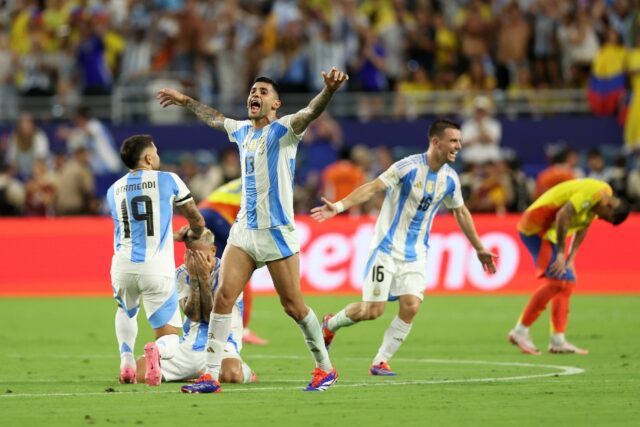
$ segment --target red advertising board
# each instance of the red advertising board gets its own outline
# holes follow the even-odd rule
[[[109,269],[113,246],[113,225],[110,218],[58,218],[54,219],[0,219],[0,242],[2,265],[0,269],[0,295],[109,295],[111,291]],[[486,246],[499,254],[497,274],[491,276],[483,271],[473,251],[451,216],[442,214],[435,220],[431,235],[426,275],[426,293],[528,293],[537,286],[531,257],[518,238],[516,230],[517,216],[474,216],[477,229]],[[375,219],[341,217],[319,224],[306,217],[296,217],[301,251],[301,282],[304,293],[329,293],[360,294]],[[577,258],[578,293],[640,293],[640,268],[635,249],[640,239],[640,215],[634,215],[617,228],[599,220],[592,226]],[[259,293],[274,293],[267,269],[257,270],[252,279],[252,288]],[[183,245],[176,244],[176,260],[182,260]],[[182,225],[185,220],[178,218],[175,225]]]

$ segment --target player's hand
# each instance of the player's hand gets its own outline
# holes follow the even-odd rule
[[[335,204],[323,197],[320,199],[324,202],[323,206],[316,207],[311,209],[311,217],[318,222],[322,222],[329,219],[337,214],[337,210]]]
[[[565,274],[567,266],[565,260],[565,256],[558,254],[554,262],[549,265],[549,270],[550,274],[554,277],[560,277]]]
[[[330,92],[334,92],[341,86],[343,82],[349,79],[349,75],[341,71],[339,71],[334,65],[328,73],[324,71],[321,72],[322,78],[323,76],[325,86]]]
[[[164,88],[157,93],[156,98],[159,102],[162,107],[165,108],[171,105],[184,106],[186,103],[189,97],[174,89]]]
[[[194,268],[195,273],[201,282],[202,283],[206,283],[210,274],[210,268],[211,264],[205,253],[201,251],[192,251],[192,255]]]
[[[174,241],[179,242],[183,242],[187,239],[187,235],[190,230],[189,226],[187,225],[181,227],[178,231],[174,232],[173,239],[174,237]]]
[[[494,274],[496,271],[496,267],[495,262],[498,258],[498,255],[487,250],[483,248],[482,250],[477,251],[477,256],[483,267],[484,271]]]

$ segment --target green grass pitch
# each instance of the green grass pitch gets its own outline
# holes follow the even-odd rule
[[[257,384],[223,386],[224,393],[214,395],[182,395],[176,383],[152,388],[142,385],[120,385],[117,381],[119,357],[113,329],[115,304],[108,298],[0,299],[0,426],[78,426],[101,425],[185,426],[198,425],[221,426],[339,426],[562,425],[637,425],[640,414],[640,296],[574,296],[572,303],[568,338],[592,351],[589,356],[559,355],[526,356],[507,343],[506,337],[528,297],[524,296],[427,296],[409,337],[390,365],[400,374],[394,378],[369,377],[366,371],[380,343],[383,332],[398,307],[391,302],[383,318],[339,331],[330,354],[341,375],[338,384],[325,393],[304,393],[300,390],[309,380],[313,365],[297,326],[282,311],[275,297],[256,297],[251,328],[271,340],[266,347],[244,346],[243,357],[260,376]],[[357,298],[323,296],[306,298],[318,316],[338,309]],[[548,317],[545,313],[532,330],[537,346],[547,349]],[[139,355],[145,342],[152,337],[147,321],[141,317],[136,351]]]

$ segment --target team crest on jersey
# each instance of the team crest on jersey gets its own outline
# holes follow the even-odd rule
[[[434,181],[428,181],[426,187],[426,192],[431,193],[433,192],[435,184]]]
[[[378,287],[380,286],[376,286],[373,291],[373,295],[377,297],[378,296],[380,296],[381,292],[380,288]]]
[[[419,189],[422,189],[422,182],[419,181],[415,183],[414,186],[415,187]]]

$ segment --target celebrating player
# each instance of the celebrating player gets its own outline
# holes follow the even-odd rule
[[[141,296],[150,325],[154,330],[159,351],[163,358],[171,358],[179,345],[178,329],[182,326],[174,283],[175,266],[173,244],[174,239],[180,241],[186,238],[198,238],[204,229],[204,219],[198,211],[189,191],[183,181],[173,173],[159,171],[160,159],[152,137],[148,135],[134,135],[123,141],[120,152],[122,160],[130,170],[126,175],[115,182],[108,190],[107,199],[115,229],[114,250],[111,266],[111,278],[114,297],[118,304],[115,321],[115,326],[121,359],[119,379],[121,383],[136,383],[136,362],[133,355],[135,341],[137,334],[137,315]],[[173,205],[179,208],[190,224],[174,235],[172,231]]]
[[[552,353],[565,353],[588,354],[588,350],[577,347],[565,339],[565,334],[568,317],[570,297],[576,282],[575,268],[574,264],[579,247],[585,238],[588,228],[596,217],[600,218],[615,225],[621,224],[628,216],[630,207],[627,202],[612,196],[612,189],[607,183],[593,179],[575,179],[558,184],[541,195],[524,213],[518,225],[521,239],[534,258],[537,276],[545,280],[531,297],[515,327],[508,334],[509,341],[520,348],[521,352],[537,355],[541,354],[530,337],[529,329],[551,300],[551,327],[552,333],[548,350]],[[567,256],[565,245],[567,237],[574,234]]]
[[[214,294],[218,285],[220,261],[216,256],[215,237],[209,229],[205,229],[200,238],[194,241],[187,241],[187,251],[185,255],[185,263],[176,269],[176,281],[178,288],[180,307],[185,315],[183,331],[183,339],[173,357],[169,359],[162,359],[155,342],[148,343],[145,347],[144,357],[139,358],[137,362],[137,379],[153,386],[159,385],[161,381],[181,381],[195,379],[205,371],[205,349],[209,319],[213,302]],[[254,382],[256,377],[247,364],[242,361],[240,354],[242,347],[242,320],[243,300],[241,295],[235,302],[232,312],[232,327],[224,351],[220,375],[221,382],[240,383]]]
[[[385,332],[382,344],[369,369],[370,375],[395,376],[388,363],[408,335],[422,300],[425,286],[426,254],[430,230],[434,217],[441,203],[451,210],[461,229],[474,248],[483,267],[491,273],[495,273],[494,254],[484,248],[475,229],[471,215],[463,203],[458,176],[448,164],[454,162],[461,147],[460,127],[447,119],[438,119],[432,123],[428,131],[429,145],[427,152],[410,156],[397,162],[377,178],[357,188],[342,200],[333,203],[323,198],[325,205],[311,209],[312,216],[316,221],[322,222],[347,209],[370,200],[376,192],[386,191],[384,202],[375,226],[375,231],[366,268],[362,302],[349,304],[335,315],[327,314],[322,321],[325,344],[328,349],[337,330],[364,320],[372,320],[382,316],[387,301],[399,300],[399,312]]]
[[[205,220],[206,227],[214,231],[216,238],[217,256],[221,257],[226,247],[231,227],[235,220],[240,209],[242,188],[241,178],[238,178],[227,183],[216,189],[204,200],[197,205]],[[253,298],[250,285],[244,287],[243,296],[243,325],[244,329],[242,341],[250,344],[263,345],[268,344],[268,341],[258,336],[248,328],[251,315]]]
[[[305,391],[324,391],[337,380],[338,375],[331,363],[323,342],[321,327],[315,314],[304,302],[299,283],[299,247],[293,221],[293,178],[297,146],[309,124],[323,112],[337,89],[348,79],[347,75],[334,67],[328,72],[322,72],[325,87],[306,107],[294,114],[278,118],[276,114],[281,105],[277,84],[269,78],[261,77],[255,79],[247,99],[248,120],[238,121],[227,118],[220,112],[172,89],[164,89],[157,93],[161,106],[178,105],[188,109],[213,128],[227,133],[230,140],[238,145],[241,160],[242,178],[242,191],[241,208],[236,221],[231,229],[228,244],[223,254],[220,287],[216,293],[209,325],[209,338],[206,350],[206,372],[194,385],[182,387],[185,393],[212,393],[220,391],[219,376],[223,351],[231,324],[233,305],[255,269],[266,264],[285,312],[295,320],[301,329],[308,347],[316,363],[311,382],[306,386]]]

